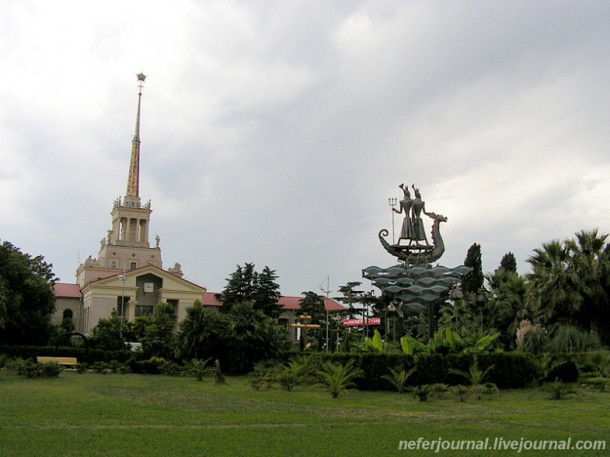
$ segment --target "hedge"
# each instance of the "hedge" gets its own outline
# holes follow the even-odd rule
[[[104,362],[108,362],[115,360],[124,363],[134,356],[136,353],[126,350],[122,351],[109,351],[97,349],[88,349],[84,347],[40,346],[0,346],[0,353],[12,358],[20,357],[24,359],[35,360],[37,356],[68,357],[76,357],[78,362],[83,362],[88,364],[92,364],[99,361]]]
[[[474,360],[474,356],[469,354],[421,354],[414,356],[403,354],[343,353],[335,354],[316,354],[321,359],[343,364],[350,360],[354,360],[356,366],[362,370],[363,374],[355,380],[358,390],[392,390],[392,386],[383,376],[389,373],[389,368],[403,367],[406,371],[416,366],[416,370],[408,380],[408,385],[414,386],[441,383],[452,385],[462,384],[466,381],[460,376],[449,372],[453,369],[467,372]],[[489,366],[494,365],[488,376],[487,381],[495,383],[499,388],[523,388],[535,381],[538,371],[536,360],[530,355],[512,352],[478,355],[478,364],[480,369],[484,370]]]

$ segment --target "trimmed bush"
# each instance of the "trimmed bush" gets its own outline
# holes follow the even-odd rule
[[[553,366],[549,372],[546,381],[554,381],[558,380],[562,382],[569,383],[577,382],[579,377],[579,370],[575,362],[570,360]]]
[[[328,354],[318,353],[311,355],[323,361],[329,360],[335,363],[344,364],[353,359],[355,366],[362,370],[362,374],[354,380],[359,390],[396,390],[387,377],[391,369],[401,366],[407,371],[416,368],[405,384],[409,386],[440,384],[454,385],[463,384],[464,380],[449,370],[468,371],[473,361],[473,354],[419,354],[415,356],[403,354],[342,353]],[[498,353],[486,354],[478,356],[479,367],[483,370],[494,364],[494,369],[490,371],[487,380],[501,388],[522,388],[536,381],[537,367],[534,356],[517,352],[509,353]]]
[[[12,358],[19,358],[35,360],[37,356],[72,357],[76,357],[78,361],[86,363],[90,365],[98,361],[109,362],[116,360],[123,363],[130,359],[135,353],[127,350],[115,351],[108,351],[97,349],[88,349],[84,347],[50,346],[0,346],[0,353]]]

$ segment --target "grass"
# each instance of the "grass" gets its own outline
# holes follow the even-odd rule
[[[414,396],[388,392],[361,392],[352,390],[336,399],[321,388],[299,387],[290,392],[280,388],[258,391],[252,388],[245,378],[227,378],[227,383],[220,385],[208,378],[202,383],[194,379],[144,375],[108,375],[65,372],[55,379],[25,379],[8,372],[0,372],[0,455],[5,456],[216,456],[364,456],[434,455],[433,451],[398,450],[400,440],[437,439],[479,440],[499,438],[521,440],[604,440],[610,448],[610,393],[577,388],[577,395],[561,401],[549,400],[548,390],[536,389],[507,391],[479,400],[470,399],[463,404],[456,395],[421,403]],[[606,451],[537,451],[541,455],[588,456],[607,455]],[[516,455],[516,451],[470,451],[463,450],[437,455]]]

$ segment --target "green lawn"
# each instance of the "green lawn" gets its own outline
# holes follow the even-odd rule
[[[454,396],[422,402],[408,394],[352,391],[334,400],[325,390],[308,387],[289,392],[278,389],[256,391],[249,386],[245,378],[227,378],[227,385],[217,385],[210,379],[198,383],[195,379],[133,374],[126,375],[64,372],[56,379],[25,379],[8,372],[0,372],[0,456],[182,456],[308,456],[492,455],[591,456],[610,455],[610,393],[579,389],[577,396],[555,402],[541,389],[505,391],[483,400],[470,399],[462,403]],[[441,451],[437,454],[431,450],[399,450],[400,440],[417,440],[420,436],[424,440],[490,440],[544,440],[605,440],[607,449],[603,451],[546,451],[486,450]]]

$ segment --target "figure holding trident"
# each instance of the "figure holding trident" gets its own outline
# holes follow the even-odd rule
[[[398,245],[402,239],[409,240],[413,240],[414,236],[413,223],[411,214],[413,205],[413,200],[411,197],[408,187],[403,184],[399,185],[403,192],[403,197],[400,202],[399,210],[392,208],[393,212],[400,214],[404,213],[405,214],[398,242]]]

